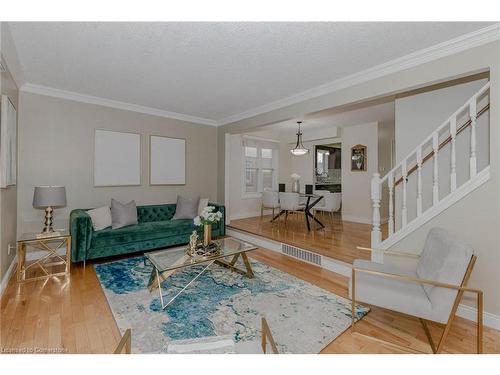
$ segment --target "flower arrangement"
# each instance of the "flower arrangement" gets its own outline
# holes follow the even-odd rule
[[[215,224],[221,220],[223,215],[220,211],[214,212],[215,208],[214,206],[206,206],[202,211],[200,215],[195,217],[193,221],[196,226],[209,225]]]
[[[300,180],[301,176],[296,173],[291,174],[291,179],[295,181]]]

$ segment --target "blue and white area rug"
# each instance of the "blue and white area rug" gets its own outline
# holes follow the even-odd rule
[[[251,279],[214,264],[166,309],[162,310],[157,288],[151,294],[146,286],[153,266],[143,257],[136,257],[94,266],[121,333],[128,328],[132,329],[133,353],[156,353],[167,352],[169,343],[216,336],[233,338],[235,353],[263,353],[260,346],[261,334],[261,317],[266,317],[280,353],[318,353],[351,325],[351,308],[350,301],[255,260],[251,260],[255,278]],[[167,301],[173,296],[199,272],[203,266],[196,266],[176,273],[162,284]],[[370,309],[357,305],[357,320],[363,317]]]

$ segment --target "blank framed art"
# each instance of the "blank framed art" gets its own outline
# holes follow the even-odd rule
[[[150,135],[150,185],[184,185],[186,182],[186,139],[173,138],[162,136]]]
[[[103,186],[136,186],[141,184],[141,135],[134,133],[120,132],[104,130],[95,130],[94,149],[94,186],[98,187]]]

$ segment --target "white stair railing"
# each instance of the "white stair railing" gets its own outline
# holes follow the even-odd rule
[[[489,109],[489,104],[485,105],[477,114],[478,101],[484,99],[489,92],[490,83],[487,83],[464,104],[460,107],[399,163],[381,178],[379,173],[374,174],[371,183],[371,197],[373,210],[371,240],[372,248],[381,250],[381,244],[389,241],[392,237],[400,235],[408,226],[424,216],[432,213],[430,209],[440,204],[444,198],[457,192],[457,151],[456,140],[459,133],[470,126],[469,163],[469,181],[477,176],[476,133],[477,117]],[[440,200],[439,177],[439,158],[440,150],[449,143],[450,145],[450,192]],[[422,168],[424,163],[433,158],[432,179],[432,201],[431,208],[423,209],[423,187]],[[411,222],[408,221],[408,177],[416,171],[416,217],[412,218]],[[382,187],[386,183],[388,188],[388,225],[387,236],[382,242],[381,220],[380,210],[382,198]],[[457,129],[457,121],[466,114],[470,119]],[[376,261],[382,261],[383,252],[375,251],[372,259]],[[400,227],[396,229],[396,216],[395,212],[396,206],[400,211]],[[401,183],[401,193],[397,198],[400,205],[396,205],[396,187]],[[440,143],[440,138],[443,134],[448,135],[445,140]],[[422,156],[428,151],[427,157]]]

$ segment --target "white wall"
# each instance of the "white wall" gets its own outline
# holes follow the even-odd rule
[[[217,188],[217,131],[215,127],[201,125],[139,113],[46,96],[28,93],[20,91],[19,142],[18,211],[18,233],[30,230],[39,230],[43,222],[43,211],[32,208],[33,187],[39,185],[65,185],[67,192],[67,207],[55,210],[55,223],[58,228],[67,228],[69,214],[72,209],[96,207],[109,204],[112,197],[124,203],[134,199],[138,205],[168,203],[175,203],[177,195],[208,197],[212,200],[216,200]],[[141,149],[142,165],[142,185],[126,187],[93,187],[93,152],[94,132],[95,128],[140,133],[142,137]],[[168,136],[186,139],[186,185],[178,186],[149,186],[149,138],[150,134]]]
[[[373,174],[377,172],[378,168],[378,123],[373,123],[344,127],[342,130],[342,135],[341,139],[342,145],[342,216],[343,220],[367,223],[371,223],[372,212],[370,194],[370,184]],[[351,147],[360,144],[367,146],[367,171],[351,171]]]

